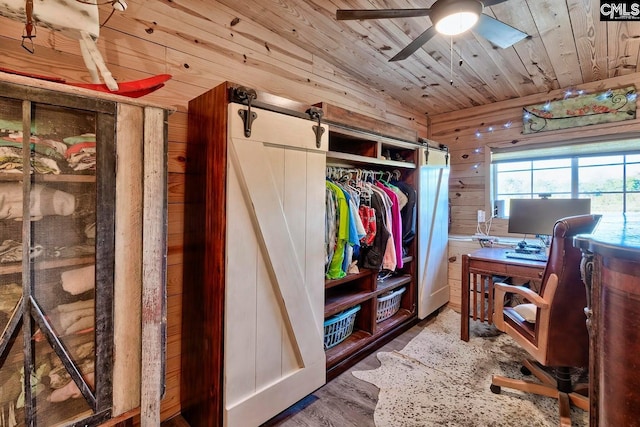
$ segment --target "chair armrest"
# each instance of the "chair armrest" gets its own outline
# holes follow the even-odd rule
[[[515,286],[498,282],[500,283],[494,283],[494,307],[493,320],[496,328],[505,333],[505,325],[503,312],[505,295],[509,293],[521,295],[535,305],[538,309],[545,310],[549,310],[549,302],[541,296],[530,289],[522,286]],[[547,280],[554,283],[547,283],[555,288],[558,280],[557,275],[551,274]]]
[[[528,288],[523,286],[519,286],[511,285],[503,283],[494,283],[494,289],[496,297],[496,300],[498,300],[498,293],[500,293],[502,297],[501,300],[504,300],[504,297],[507,293],[520,295],[535,305],[540,308],[549,308],[549,303],[537,293]]]

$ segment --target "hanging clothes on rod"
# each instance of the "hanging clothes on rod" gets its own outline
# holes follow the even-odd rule
[[[403,267],[404,247],[410,243],[415,233],[415,190],[409,185],[401,181],[399,172],[384,172],[353,168],[328,166],[326,172],[326,198],[327,206],[325,222],[325,274],[328,279],[342,278],[347,274],[356,273],[362,268],[378,270],[387,270],[390,274]]]
[[[402,237],[403,255],[407,253],[407,249],[414,239],[416,232],[417,202],[417,192],[413,187],[400,180],[401,176],[399,171],[395,170],[392,177],[391,184],[397,187],[406,198],[406,203],[401,207],[402,223]]]

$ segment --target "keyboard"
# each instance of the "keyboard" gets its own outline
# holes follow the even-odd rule
[[[508,258],[521,259],[532,260],[536,261],[547,262],[548,258],[546,254],[542,252],[540,253],[526,253],[512,252],[508,252],[504,255]]]

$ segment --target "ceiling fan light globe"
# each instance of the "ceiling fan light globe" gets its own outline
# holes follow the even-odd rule
[[[474,12],[462,11],[464,12],[456,12],[442,18],[435,24],[435,27],[438,32],[445,35],[458,35],[470,29],[475,25],[479,18],[478,14]]]

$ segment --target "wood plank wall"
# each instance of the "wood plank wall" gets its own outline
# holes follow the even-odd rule
[[[272,32],[253,24],[249,19],[235,14],[217,2],[191,2],[189,10],[169,1],[131,1],[125,14],[116,13],[102,29],[98,46],[110,70],[118,81],[134,80],[165,72],[174,76],[163,88],[143,99],[173,108],[177,111],[169,117],[168,142],[168,295],[166,391],[161,407],[161,419],[166,420],[180,412],[180,369],[183,274],[183,242],[185,233],[197,232],[184,223],[185,174],[191,169],[187,151],[187,105],[189,100],[226,80],[296,101],[312,104],[324,102],[418,132],[426,135],[426,120],[421,114],[410,111],[398,102],[333,69],[312,53],[303,51]],[[0,67],[77,81],[90,82],[77,42],[38,26],[34,55],[27,53],[20,45],[24,24],[0,17]],[[100,11],[103,18],[109,14],[108,4]]]
[[[492,212],[490,198],[490,151],[492,147],[527,146],[525,145],[566,141],[583,138],[595,139],[617,135],[621,138],[632,136],[640,137],[640,118],[616,123],[590,126],[525,135],[522,134],[522,107],[564,98],[564,90],[556,90],[545,94],[529,96],[449,113],[431,116],[429,129],[429,138],[449,146],[451,154],[451,166],[449,195],[451,206],[451,221],[450,235],[469,236],[476,233],[477,221],[477,210],[482,209],[488,213]],[[448,306],[460,312],[461,296],[461,255],[480,248],[478,241],[449,239],[449,258],[448,281],[450,288],[450,300]],[[640,86],[640,72],[628,76],[614,78],[580,86],[572,89],[583,89],[588,93],[599,93],[611,89],[633,85]],[[490,234],[494,236],[510,236],[507,232],[507,219],[492,219]],[[490,126],[495,129],[491,132],[487,131]],[[504,128],[505,123],[510,123],[510,127]],[[480,137],[476,136],[476,131],[480,131]]]
[[[632,136],[640,137],[640,118],[615,123],[590,126],[522,135],[522,110],[524,106],[562,99],[565,94],[564,90],[555,90],[546,94],[534,95],[453,112],[431,116],[429,130],[429,138],[449,146],[451,153],[450,196],[452,222],[450,234],[472,235],[476,232],[477,220],[477,209],[485,210],[488,214],[492,212],[490,201],[490,151],[492,147],[506,147],[567,141],[586,138],[595,140],[612,135],[622,138]],[[640,86],[640,72],[579,86],[573,90],[583,89],[588,93],[598,93],[617,88],[632,85]],[[491,234],[497,236],[507,236],[507,220],[494,218],[491,229]],[[493,132],[488,131],[489,126],[494,128]],[[480,137],[476,136],[476,131],[480,131]],[[504,127],[508,122],[510,127]]]

